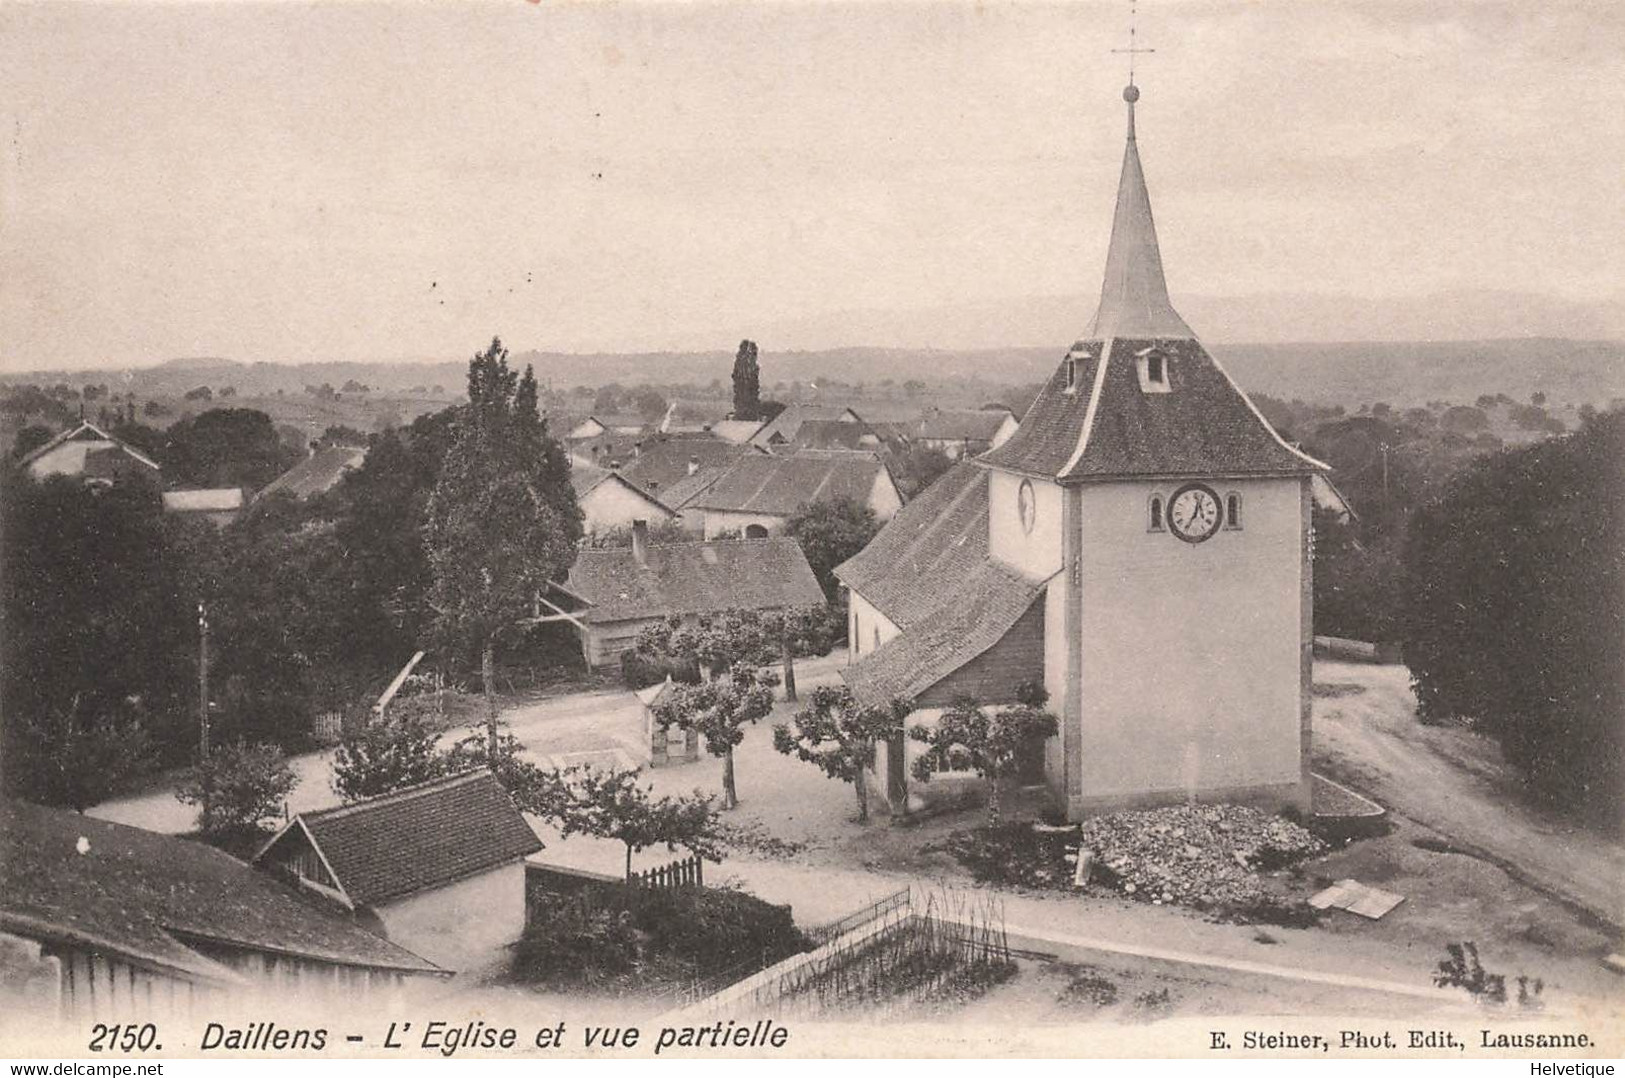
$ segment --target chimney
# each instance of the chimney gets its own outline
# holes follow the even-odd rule
[[[632,548],[634,560],[640,568],[647,568],[648,526],[647,520],[637,519],[632,522]]]
[[[691,476],[697,473],[700,467],[700,464],[697,457],[690,457],[687,468],[687,474]]]

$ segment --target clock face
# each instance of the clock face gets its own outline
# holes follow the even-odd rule
[[[1193,483],[1180,487],[1168,501],[1168,519],[1170,528],[1174,535],[1187,542],[1198,543],[1208,539],[1218,531],[1222,518],[1219,498],[1213,490],[1203,484]]]
[[[1036,513],[1035,495],[1031,482],[1024,479],[1021,484],[1018,491],[1018,513],[1023,532],[1030,534],[1034,526]]]

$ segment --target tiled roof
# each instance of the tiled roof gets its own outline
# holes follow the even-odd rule
[[[207,940],[245,949],[291,954],[341,965],[434,974],[445,972],[227,854],[202,843],[16,801],[0,800],[0,930],[97,948],[187,976],[212,980],[236,980],[237,975],[184,944],[183,939]]]
[[[661,497],[676,484],[689,476],[690,461],[696,463],[701,470],[724,468],[748,453],[760,453],[755,449],[708,434],[663,434],[644,437],[634,454],[623,454],[622,473],[631,480]]]
[[[751,439],[754,444],[765,446],[775,443],[775,434],[785,443],[793,441],[802,424],[810,420],[861,422],[849,406],[838,404],[791,403],[773,419],[761,427]]]
[[[260,490],[257,497],[262,498],[278,492],[284,492],[301,499],[328,491],[335,487],[346,472],[360,467],[367,456],[367,449],[349,446],[334,445],[319,448]]]
[[[796,540],[785,537],[653,544],[646,548],[646,565],[639,565],[631,548],[580,550],[565,584],[568,591],[592,604],[579,615],[590,623],[668,616],[712,613],[730,609],[771,609],[820,605],[825,598]]]
[[[1063,479],[1096,480],[1138,476],[1236,476],[1307,474],[1325,467],[1286,445],[1199,343],[1193,339],[1138,340],[1116,338],[1109,342],[1083,341],[1072,347],[1077,366],[1074,392],[1065,392],[1065,360],[1042,389],[1017,430],[1003,445],[980,459],[991,466]],[[1141,352],[1154,348],[1164,356],[1169,392],[1142,391],[1137,368]],[[1108,344],[1104,375],[1084,451],[1074,460],[1089,413],[1098,371]]]
[[[1040,596],[1046,585],[1019,576],[987,559],[964,579],[953,582],[952,588],[930,588],[936,603],[911,627],[841,672],[859,702],[877,705],[893,699],[912,700],[998,643]]]
[[[63,431],[31,451],[19,460],[19,466],[26,466],[65,443],[76,441],[103,442],[115,446],[143,464],[155,470],[160,468],[159,464],[140,451],[107,433],[88,421],[81,421],[77,426]]]
[[[542,849],[542,844],[491,772],[479,770],[427,783],[351,805],[299,816],[292,828],[303,823],[347,896],[358,905],[373,905],[441,886],[519,859]],[[275,841],[258,855],[263,858]]]
[[[983,409],[973,410],[958,409],[954,410],[933,410],[925,414],[920,423],[918,436],[924,439],[952,441],[991,441],[1008,418],[1013,418],[1012,413],[1005,410]]]
[[[822,449],[844,449],[851,450],[879,448],[879,435],[865,423],[833,420],[809,420],[802,423],[790,443],[799,448]]]
[[[740,459],[690,504],[699,509],[790,516],[807,504],[845,499],[866,505],[884,466],[876,456],[861,452],[803,450],[784,456],[749,455]]]
[[[695,498],[706,490],[728,471],[726,467],[703,468],[692,475],[686,475],[664,490],[662,500],[675,509],[681,510],[687,507]]]
[[[900,509],[863,550],[835,569],[836,576],[899,627],[906,629],[924,619],[988,560],[988,476],[984,469],[962,461]]]
[[[864,550],[835,569],[838,578],[900,628],[901,634],[848,669],[843,676],[866,703],[917,696],[997,643],[1029,608],[1046,585],[1026,578],[988,557],[988,473],[974,463],[962,462],[903,507]]]

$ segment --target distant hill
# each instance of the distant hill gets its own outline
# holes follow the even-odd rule
[[[1209,344],[1211,350],[1244,389],[1280,398],[1345,404],[1385,401],[1396,406],[1439,400],[1470,402],[1480,394],[1505,394],[1521,401],[1542,390],[1555,402],[1604,404],[1625,396],[1625,341],[1524,338],[1486,341]],[[347,381],[367,385],[374,394],[451,399],[462,395],[467,361],[419,362],[241,363],[228,360],[189,359],[122,371],[43,371],[6,375],[2,381],[79,385],[92,381],[142,398],[176,396],[199,385],[235,387],[238,397],[302,394],[306,385],[342,387]],[[764,347],[761,356],[763,389],[771,396],[774,383],[836,380],[847,384],[918,381],[930,388],[951,380],[1022,386],[1052,373],[1070,340],[1060,339],[1052,346],[975,349],[843,348],[818,351],[777,351]],[[732,350],[584,355],[534,351],[514,352],[513,361],[534,366],[540,381],[556,386],[656,383],[727,384],[734,356]]]

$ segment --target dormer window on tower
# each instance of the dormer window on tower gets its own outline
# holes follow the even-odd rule
[[[1148,393],[1164,393],[1171,392],[1171,384],[1168,357],[1164,351],[1154,346],[1142,350],[1136,353],[1136,364],[1139,384],[1142,391]]]
[[[1063,378],[1064,392],[1071,393],[1077,392],[1077,370],[1079,361],[1091,358],[1083,342],[1079,341],[1073,345],[1067,354],[1063,363]]]

